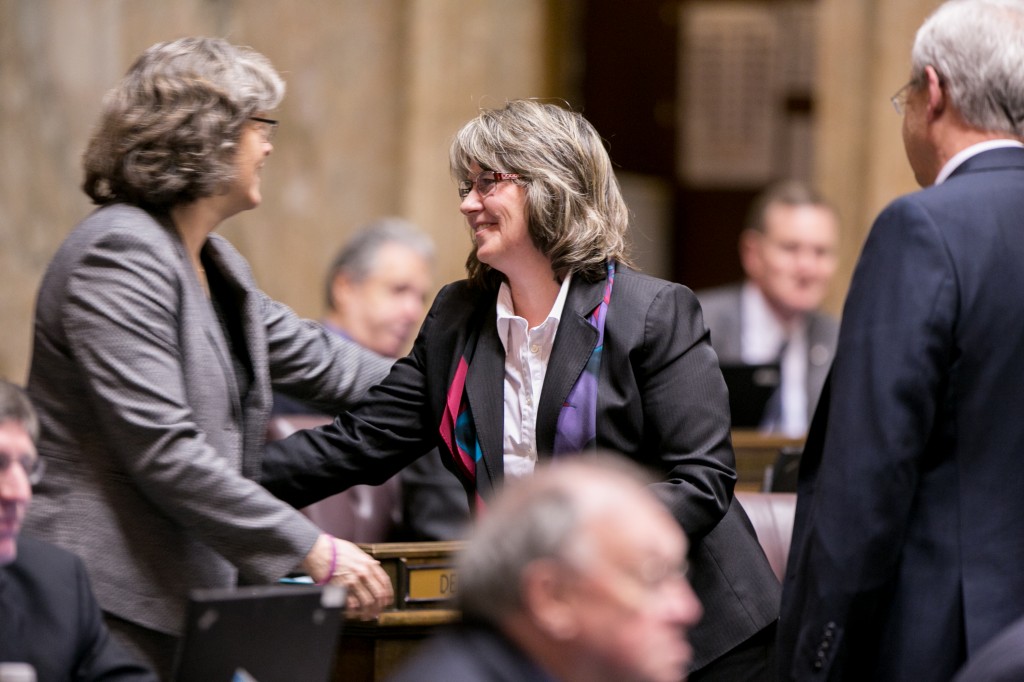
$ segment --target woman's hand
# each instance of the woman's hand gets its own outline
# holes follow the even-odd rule
[[[318,584],[331,584],[344,586],[346,590],[346,604],[347,614],[365,620],[373,619],[387,606],[393,602],[394,596],[390,579],[377,561],[358,548],[355,544],[322,533],[302,563],[302,568]]]

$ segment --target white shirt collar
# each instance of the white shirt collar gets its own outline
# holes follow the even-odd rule
[[[744,283],[741,293],[741,356],[744,362],[750,364],[758,364],[775,361],[784,342],[796,331],[801,331],[806,324],[806,320],[802,316],[788,325],[782,322],[774,312],[760,288],[749,280]]]
[[[519,317],[514,313],[510,287],[504,280],[500,285],[497,300],[497,324],[499,335],[504,346],[507,340],[510,321]],[[553,306],[545,322],[537,326],[544,326],[548,321],[553,320],[552,326],[556,329],[562,315],[572,277],[571,273],[564,278]],[[509,348],[505,348],[507,354]]]
[[[933,185],[938,185],[942,183],[962,164],[968,159],[981,153],[992,149],[1017,147],[1024,148],[1024,144],[1019,141],[1011,139],[993,139],[974,144],[962,150],[949,159],[940,171]]]

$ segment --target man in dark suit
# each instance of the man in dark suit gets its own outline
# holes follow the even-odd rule
[[[960,666],[1019,615],[1024,598],[1024,472],[1021,457],[1024,427],[1019,411],[1024,401],[1024,295],[1024,149],[1019,141],[1024,111],[1024,4],[1018,0],[956,0],[942,5],[919,29],[913,49],[910,81],[892,98],[903,119],[903,140],[910,164],[923,190],[895,200],[876,218],[849,290],[834,366],[812,424],[802,462],[794,536],[785,584],[779,638],[781,671],[785,679],[949,680]]]
[[[800,181],[784,181],[770,185],[755,199],[740,238],[740,257],[747,279],[743,282],[697,292],[715,351],[723,365],[755,365],[779,362],[778,396],[773,398],[760,428],[798,438],[804,436],[833,357],[838,334],[838,320],[820,309],[837,266],[838,220],[834,209],[813,189]]]
[[[391,682],[442,680],[449,682],[517,682],[523,680],[550,682],[678,682],[685,678],[692,652],[686,636],[701,616],[701,607],[686,578],[686,538],[676,522],[646,485],[643,473],[625,460],[605,457],[567,458],[542,468],[532,477],[508,484],[475,530],[460,560],[458,600],[464,623],[432,640]]]
[[[42,542],[18,537],[22,520],[31,498],[31,486],[42,474],[42,465],[35,448],[39,427],[34,410],[21,389],[0,380],[0,662],[15,662],[31,664],[40,682],[107,680],[156,681],[155,675],[129,657],[109,635],[90,587],[82,562],[72,554]]]

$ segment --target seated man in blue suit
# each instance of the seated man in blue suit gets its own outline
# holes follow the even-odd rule
[[[42,474],[42,463],[36,452],[39,424],[29,400],[19,388],[0,379],[0,664],[11,662],[26,663],[34,667],[38,682],[110,680],[126,680],[136,682],[156,682],[156,676],[143,666],[133,660],[110,638],[89,584],[82,562],[72,554],[40,541],[18,537],[22,521],[31,498],[31,486]]]
[[[846,300],[835,360],[803,450],[793,539],[784,586],[778,644],[783,679],[944,682],[1021,614],[1024,597],[1024,471],[1022,467],[1024,384],[1024,145],[1024,3],[1019,0],[952,0],[941,5],[918,30],[911,54],[909,80],[892,99],[900,114],[906,156],[922,190],[897,198],[877,217],[863,248]]]

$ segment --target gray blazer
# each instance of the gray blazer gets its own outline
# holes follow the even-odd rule
[[[711,342],[722,364],[742,362],[741,335],[741,296],[742,284],[734,284],[695,292],[701,304],[705,322],[711,333]],[[806,382],[808,417],[809,423],[820,395],[834,355],[839,333],[839,321],[826,313],[813,312],[808,315],[808,349]]]
[[[338,410],[354,402],[386,373],[390,363],[305,321],[257,289],[246,261],[222,238],[212,235],[204,247],[205,268],[221,277],[235,293],[250,371],[248,395],[241,399],[231,353],[216,314],[198,283],[181,240],[170,223],[133,206],[113,205],[95,211],[74,230],[59,249],[46,272],[38,295],[28,390],[40,414],[43,433],[38,453],[47,461],[47,475],[35,491],[25,530],[79,554],[84,560],[103,610],[152,629],[180,635],[185,597],[190,589],[235,585],[237,577],[254,582],[273,581],[295,568],[314,543],[318,531],[310,521],[256,483],[273,388],[312,399],[325,409]]]

